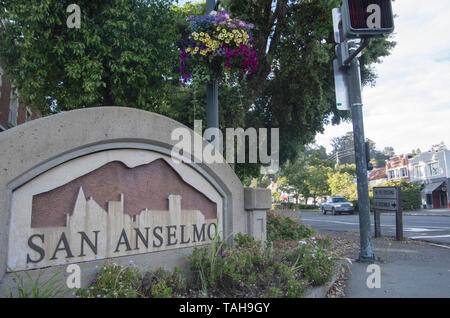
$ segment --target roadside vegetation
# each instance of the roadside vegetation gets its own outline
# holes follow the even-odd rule
[[[352,151],[347,157],[329,156],[324,147],[307,147],[299,153],[296,159],[283,165],[278,174],[252,179],[247,185],[255,187],[271,188],[274,202],[272,206],[273,210],[285,209],[294,210],[301,210],[320,211],[319,202],[329,196],[342,196],[349,200],[358,212],[358,199],[356,179],[356,169]],[[402,202],[404,210],[416,210],[422,207],[421,193],[423,184],[415,182],[408,182],[404,180],[392,180],[376,185],[380,186],[399,186],[402,191]],[[374,142],[370,141],[371,163],[376,167],[383,167],[380,162],[393,155],[394,151],[392,147],[387,147],[382,151],[376,150]],[[348,149],[353,142],[352,135],[349,133],[344,136],[336,139],[335,149]],[[369,196],[372,204],[373,196],[373,187],[369,185]]]
[[[269,213],[267,222],[268,238],[267,245],[257,241],[247,235],[239,234],[235,236],[233,247],[228,247],[217,235],[210,246],[197,248],[187,258],[189,265],[189,272],[183,272],[177,267],[172,272],[161,268],[155,271],[140,272],[134,263],[124,267],[114,264],[106,264],[101,268],[96,277],[87,288],[77,290],[77,297],[102,298],[132,298],[136,297],[155,298],[186,297],[252,297],[256,298],[269,297],[302,297],[308,288],[324,284],[330,280],[334,261],[331,255],[331,241],[317,236],[314,230],[290,218]]]

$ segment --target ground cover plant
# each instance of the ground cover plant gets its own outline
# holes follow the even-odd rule
[[[309,287],[323,285],[331,279],[333,263],[330,240],[318,236],[315,231],[290,218],[268,213],[268,243],[256,242],[252,237],[239,233],[234,238],[234,243],[232,247],[227,246],[217,233],[212,243],[208,246],[196,248],[187,258],[190,270],[184,274],[177,267],[173,272],[162,269],[141,274],[134,264],[125,267],[114,264],[103,266],[90,286],[77,292],[78,297],[151,297],[158,298],[181,297],[252,297],[256,298],[271,297],[302,297]]]

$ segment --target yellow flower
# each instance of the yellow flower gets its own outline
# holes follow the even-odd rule
[[[187,53],[191,52],[191,48],[187,48],[186,51]]]
[[[202,32],[201,31],[200,36],[204,36],[204,32]]]

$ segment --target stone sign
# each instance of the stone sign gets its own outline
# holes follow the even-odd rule
[[[222,200],[218,192],[214,190],[202,176],[197,174],[190,168],[179,165],[170,166],[170,157],[160,157],[154,152],[121,149],[97,153],[72,160],[41,175],[12,193],[11,220],[8,251],[8,266],[14,270],[20,270],[142,253],[204,244],[213,239],[217,228],[217,219],[221,220]],[[182,176],[191,174],[186,182]]]
[[[244,189],[228,163],[203,163],[192,159],[193,154],[184,153],[177,158],[172,158],[172,149],[176,142],[171,139],[171,131],[184,125],[159,115],[139,110],[119,107],[99,107],[58,114],[30,122],[0,134],[0,175],[0,281],[7,282],[12,276],[7,272],[40,269],[49,269],[76,263],[82,267],[87,279],[95,273],[95,266],[109,259],[126,261],[132,258],[144,267],[172,267],[186,261],[183,256],[191,251],[193,247],[209,244],[216,234],[228,239],[231,245],[236,233],[246,233],[265,241],[266,212],[271,206],[270,190]]]

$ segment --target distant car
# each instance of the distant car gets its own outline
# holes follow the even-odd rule
[[[334,196],[336,197],[329,197],[326,201],[321,204],[321,209],[323,213],[324,214],[326,214],[329,210],[333,215],[345,213],[353,214],[354,212],[354,207],[352,203],[348,201],[345,197],[340,197]]]

